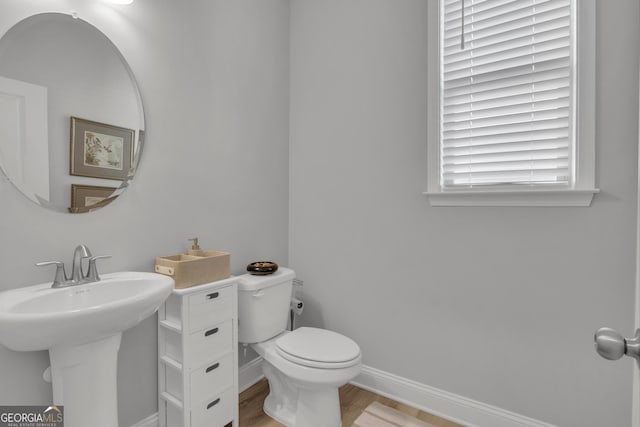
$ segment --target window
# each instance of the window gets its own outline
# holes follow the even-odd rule
[[[594,193],[594,94],[594,0],[439,0],[430,5],[430,46],[429,181],[428,197],[433,205],[482,205],[589,206]]]

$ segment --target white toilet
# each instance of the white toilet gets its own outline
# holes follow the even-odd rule
[[[358,375],[361,368],[361,355],[359,347],[354,341],[340,334],[323,329],[302,327],[290,332],[286,330],[292,290],[292,283],[296,273],[286,268],[280,268],[277,272],[266,276],[243,275],[239,277],[238,290],[239,325],[238,330],[239,342],[249,344],[264,359],[262,368],[270,387],[270,393],[264,403],[264,410],[269,416],[290,427],[341,427],[341,421],[338,388]]]

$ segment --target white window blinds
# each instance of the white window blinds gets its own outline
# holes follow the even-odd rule
[[[441,0],[441,130],[441,186],[450,189],[497,185],[572,185],[574,173],[574,66],[575,62],[573,0]]]

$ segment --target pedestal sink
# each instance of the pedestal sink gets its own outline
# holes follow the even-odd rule
[[[0,344],[16,351],[48,350],[50,355],[53,390],[53,404],[65,406],[65,427],[117,427],[117,355],[120,344],[122,331],[127,330],[155,312],[172,291],[175,282],[169,277],[153,273],[131,272],[122,272],[102,275],[102,280],[93,283],[54,289],[48,283],[0,292]]]

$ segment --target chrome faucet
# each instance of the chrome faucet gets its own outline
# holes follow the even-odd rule
[[[74,251],[72,267],[71,281],[76,284],[84,283],[85,278],[83,274],[82,267],[82,261],[84,258],[88,258],[92,256],[91,252],[87,246],[81,244],[76,247]]]
[[[79,245],[74,249],[71,279],[67,277],[64,263],[60,261],[48,261],[35,264],[37,267],[52,265],[56,265],[56,271],[54,279],[51,288],[59,288],[100,281],[100,278],[97,269],[96,260],[112,257],[108,255],[92,256],[91,252],[87,246],[83,245]],[[82,262],[84,258],[89,258],[89,264],[86,275],[83,273]]]

